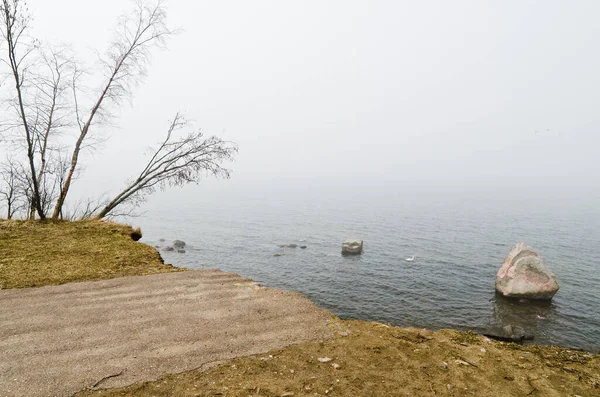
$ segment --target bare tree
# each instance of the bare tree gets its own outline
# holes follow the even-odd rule
[[[7,211],[6,219],[12,219],[17,209],[16,206],[18,191],[16,184],[16,177],[14,168],[8,164],[4,164],[0,171],[0,175],[2,176],[3,180],[0,186],[0,197],[2,197],[2,201],[5,203]]]
[[[152,154],[150,159],[139,175],[128,183],[126,188],[111,200],[95,199],[79,202],[73,210],[65,209],[65,205],[70,188],[81,172],[80,160],[85,149],[97,147],[100,137],[93,127],[111,119],[111,109],[131,97],[136,87],[145,77],[152,49],[163,46],[168,38],[177,33],[166,26],[166,10],[161,0],[151,6],[142,0],[136,0],[134,10],[120,19],[112,41],[105,56],[99,59],[100,86],[93,95],[81,82],[86,76],[93,75],[78,65],[68,46],[50,50],[28,35],[30,19],[24,0],[0,0],[0,51],[6,45],[6,64],[10,72],[7,76],[15,83],[15,89],[8,102],[9,112],[0,115],[0,136],[16,147],[23,159],[27,158],[27,172],[17,169],[18,193],[28,203],[23,210],[30,219],[37,217],[44,219],[50,214],[53,219],[77,217],[96,217],[115,216],[115,207],[128,204],[134,208],[156,189],[196,182],[205,174],[228,178],[231,172],[220,164],[232,159],[237,151],[236,145],[213,136],[205,137],[200,131],[191,133],[182,138],[174,138],[175,133],[188,124],[179,113],[170,125],[166,138]],[[5,189],[10,205],[9,214],[14,215],[13,195],[17,190]],[[4,176],[10,180],[15,176],[13,168]],[[73,138],[72,145],[64,145],[67,138]],[[7,79],[0,76],[0,88]]]
[[[2,37],[5,41],[7,45],[8,64],[14,80],[16,93],[16,109],[21,122],[27,147],[27,154],[33,188],[32,201],[32,205],[36,210],[40,218],[44,219],[46,216],[41,206],[40,193],[35,164],[34,153],[35,138],[33,133],[30,128],[27,115],[23,89],[28,70],[27,63],[28,56],[36,49],[36,42],[28,39],[27,33],[31,19],[26,13],[23,13],[23,3],[19,0],[1,0],[0,11],[0,23],[2,23]],[[23,46],[23,52],[20,51]]]
[[[128,17],[122,19],[116,32],[116,37],[111,44],[107,58],[102,60],[103,70],[106,80],[97,99],[89,111],[86,119],[80,119],[79,102],[75,91],[75,107],[77,115],[77,120],[80,131],[73,150],[70,167],[56,203],[52,217],[58,218],[70,188],[74,173],[78,165],[79,157],[84,142],[88,136],[96,116],[104,111],[108,103],[118,104],[131,93],[133,88],[145,75],[151,48],[165,44],[166,39],[175,33],[166,26],[166,13],[161,0],[155,6],[149,6],[141,2],[136,2],[136,11]]]
[[[127,187],[114,197],[95,217],[102,218],[106,216],[118,206],[128,203],[136,207],[158,188],[163,189],[168,186],[179,186],[190,183],[198,183],[203,175],[211,175],[216,177],[229,178],[231,171],[220,165],[225,161],[231,161],[238,150],[235,144],[215,136],[205,137],[201,131],[192,132],[179,139],[174,138],[174,134],[188,126],[187,120],[178,113],[170,124],[165,139],[151,155],[149,160],[137,177],[129,182]]]
[[[29,114],[33,115],[29,123],[33,131],[36,145],[35,150],[39,157],[39,162],[37,180],[42,187],[49,182],[45,179],[48,169],[48,164],[52,161],[51,157],[61,150],[61,146],[52,146],[52,142],[68,127],[72,126],[71,118],[73,114],[70,99],[71,85],[76,78],[75,73],[76,68],[72,59],[72,55],[66,46],[57,50],[52,49],[41,54],[42,72],[35,75],[31,82],[35,90],[33,101],[29,106]],[[43,187],[39,193],[43,194]]]
[[[30,183],[27,177],[26,168],[9,158],[0,165],[0,197],[4,203],[6,211],[6,219],[12,219],[18,213],[28,209],[30,202]]]

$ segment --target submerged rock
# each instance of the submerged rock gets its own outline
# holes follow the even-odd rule
[[[538,256],[537,252],[532,248],[527,246],[522,241],[514,247],[511,250],[497,274],[496,279],[496,290],[504,296],[510,298],[531,299],[550,300],[559,289],[559,287],[556,277]]]
[[[483,333],[483,335],[493,339],[502,341],[506,342],[510,342],[521,343],[526,340],[533,340],[534,336],[525,332],[525,330],[521,327],[510,324],[505,326],[500,329],[496,328]]]
[[[187,245],[186,244],[184,241],[178,240],[174,240],[172,245],[176,248],[183,248]]]
[[[342,255],[357,255],[362,253],[363,247],[363,241],[361,240],[345,240],[342,246]]]

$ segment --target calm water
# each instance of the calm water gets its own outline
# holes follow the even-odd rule
[[[600,218],[599,212],[561,206],[513,210],[520,207],[505,203],[467,202],[456,201],[452,203],[411,201],[382,204],[355,203],[349,200],[312,202],[264,200],[256,199],[196,205],[192,208],[170,208],[150,212],[132,222],[142,227],[145,243],[154,244],[160,239],[182,239],[188,243],[186,254],[162,253],[166,262],[195,269],[218,268],[251,278],[265,285],[298,291],[341,317],[378,321],[403,326],[484,330],[497,325],[516,324],[535,335],[537,343],[555,344],[596,351],[600,350]],[[494,291],[495,275],[512,245],[522,240],[535,248],[558,277],[561,289],[550,304],[515,303],[496,297]],[[341,244],[346,237],[364,239],[364,254],[358,257],[340,256]],[[280,249],[278,244],[308,245],[307,249]],[[416,255],[414,262],[407,262],[405,258]],[[274,257],[277,252],[286,255]]]

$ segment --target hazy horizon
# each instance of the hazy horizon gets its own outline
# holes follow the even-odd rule
[[[183,200],[192,202],[196,196],[263,195],[289,192],[318,197],[319,191],[357,191],[420,195],[478,196],[591,201],[600,198],[600,174],[598,170],[600,61],[595,38],[600,37],[599,2],[530,1],[480,2],[305,1],[297,3],[269,1],[166,2],[169,24],[184,31],[169,42],[167,50],[155,52],[146,79],[106,133],[111,137],[101,151],[83,158],[87,173],[74,185],[73,198],[117,190],[142,162],[144,149],[159,140],[176,111],[183,111],[201,129],[238,143],[240,149],[230,181],[208,181],[164,194],[148,203]],[[84,61],[93,61],[91,49],[103,51],[118,17],[131,3],[114,0],[95,2],[29,0],[29,8],[34,15],[32,34],[44,42],[71,43]]]

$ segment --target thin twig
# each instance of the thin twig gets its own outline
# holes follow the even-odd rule
[[[472,366],[476,368],[478,368],[478,366],[473,363],[466,360],[464,358],[460,357],[461,360]]]
[[[108,379],[120,376],[124,373],[125,370],[121,370],[119,373],[107,376],[106,376],[98,381],[93,385],[89,388],[92,389],[96,388],[99,384]]]

